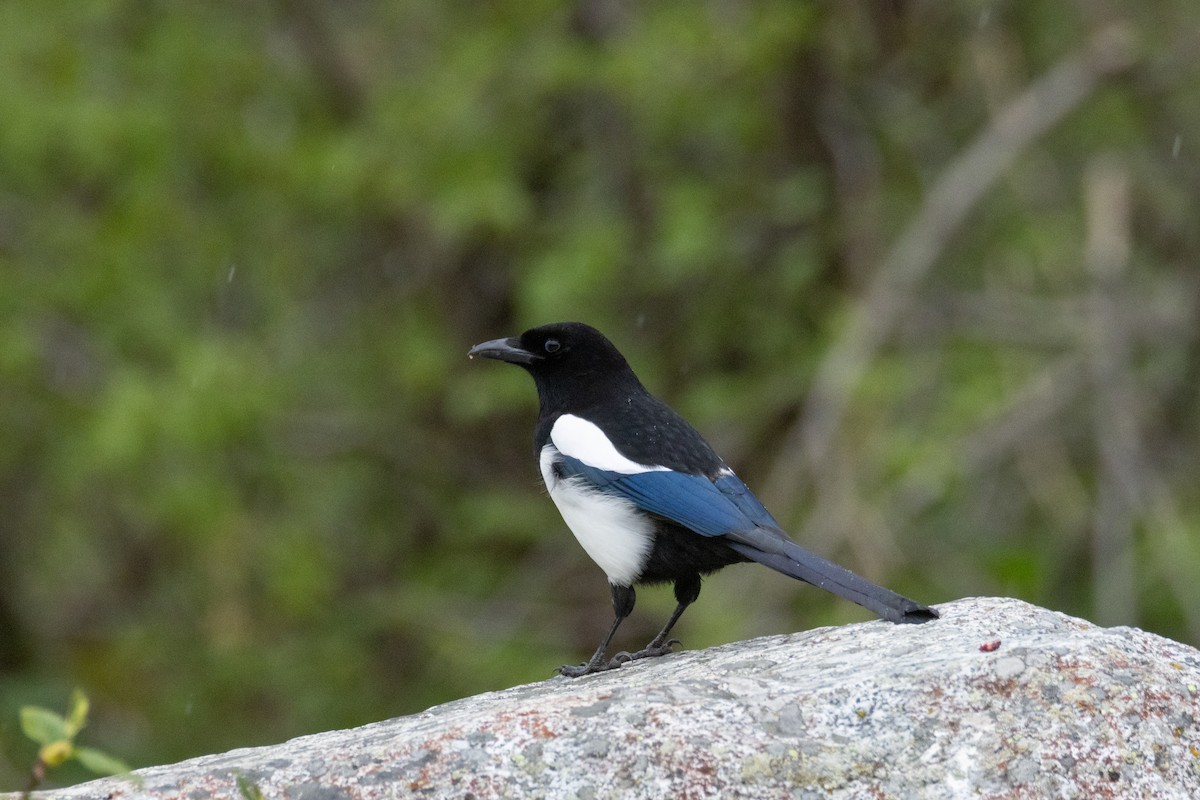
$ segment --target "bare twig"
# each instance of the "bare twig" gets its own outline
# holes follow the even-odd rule
[[[44,760],[39,756],[35,762],[21,794],[22,800],[27,800],[36,789],[41,786],[45,779],[47,766]]]
[[[932,290],[924,294],[920,314],[910,314],[898,323],[894,336],[904,346],[940,342],[947,336],[993,343],[1020,345],[1056,352],[1077,347],[1082,332],[1087,330],[1089,311],[1088,299],[1085,295],[1051,296],[1021,293],[1000,287],[988,287],[985,291]],[[1128,293],[1115,299],[1121,305],[1129,337],[1139,346],[1175,346],[1195,328],[1195,309],[1190,299],[1197,295],[1195,276],[1173,275],[1155,284],[1153,276],[1142,275],[1135,293],[1133,285],[1127,285]]]

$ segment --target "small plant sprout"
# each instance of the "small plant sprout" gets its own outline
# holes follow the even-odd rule
[[[27,796],[44,781],[48,770],[55,768],[70,760],[75,760],[86,769],[101,776],[129,773],[129,767],[119,760],[99,750],[76,745],[75,740],[80,731],[85,727],[90,706],[87,696],[78,688],[72,692],[69,712],[65,717],[51,710],[36,706],[25,706],[20,709],[20,723],[23,734],[40,746],[23,796]]]

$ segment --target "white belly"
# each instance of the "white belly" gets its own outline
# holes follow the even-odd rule
[[[586,552],[603,569],[611,584],[630,587],[640,574],[653,546],[652,524],[631,502],[580,486],[578,479],[559,480],[552,470],[559,451],[550,443],[541,451],[540,466],[544,482],[563,519]]]

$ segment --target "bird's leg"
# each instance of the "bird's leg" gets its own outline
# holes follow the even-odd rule
[[[581,665],[563,665],[557,671],[565,677],[577,677],[621,666],[619,661],[605,661],[605,654],[610,643],[622,621],[632,612],[636,599],[635,591],[632,586],[619,586],[612,584],[611,590],[615,618],[607,634],[589,661]]]
[[[678,640],[669,639],[670,632],[688,606],[698,598],[701,584],[700,576],[696,574],[676,581],[674,589],[677,602],[676,608],[659,634],[643,649],[634,653],[622,652],[613,657],[613,662],[620,663],[672,653],[672,646],[679,643]]]

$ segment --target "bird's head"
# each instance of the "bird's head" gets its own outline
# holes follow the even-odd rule
[[[545,325],[527,330],[518,337],[496,339],[476,345],[469,350],[469,357],[490,358],[522,366],[533,376],[544,399],[547,393],[571,392],[579,390],[600,378],[610,381],[623,382],[629,378],[636,380],[625,359],[611,342],[595,328],[579,322],[562,322]]]

